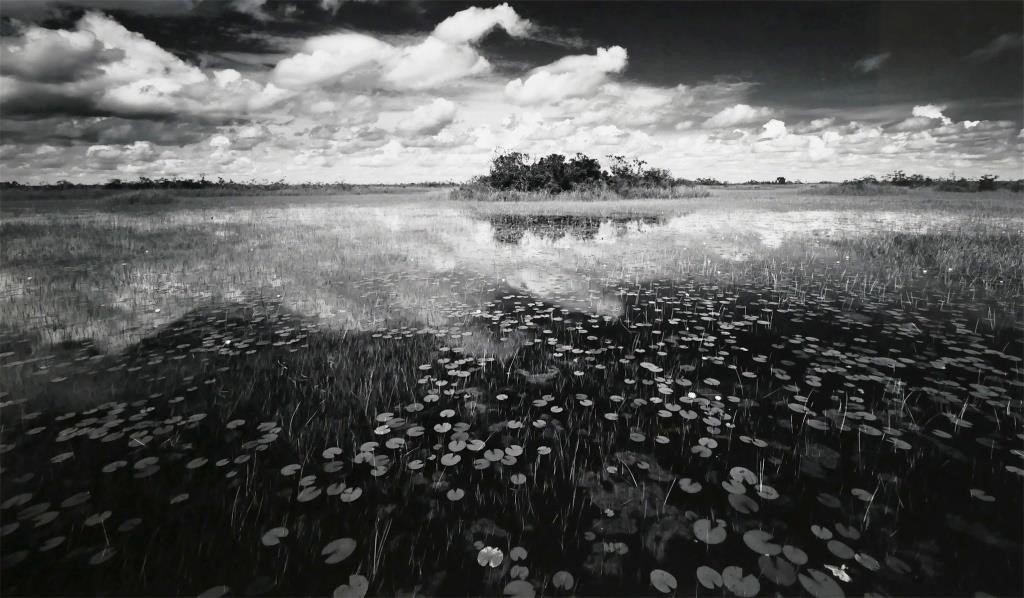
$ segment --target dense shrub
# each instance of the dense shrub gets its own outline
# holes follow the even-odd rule
[[[476,179],[452,192],[454,199],[487,199],[499,201],[531,199],[557,194],[564,198],[599,199],[622,197],[702,197],[708,195],[705,189],[692,190],[692,183],[674,178],[667,169],[649,167],[645,161],[635,158],[631,160],[621,155],[608,156],[610,163],[609,170],[603,170],[599,161],[579,152],[568,160],[564,155],[553,153],[534,160],[527,154],[520,152],[504,152],[493,157],[488,175]]]
[[[583,154],[578,154],[568,161],[562,154],[550,154],[532,162],[529,156],[521,152],[505,152],[493,158],[489,173],[482,182],[495,189],[522,191],[545,191],[551,193],[557,193],[570,190],[580,185],[594,185],[606,180],[608,174],[603,172],[598,161]]]

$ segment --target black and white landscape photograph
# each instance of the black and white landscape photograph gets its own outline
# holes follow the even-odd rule
[[[561,597],[1024,596],[1024,3],[1017,1],[858,1],[0,0],[0,596]]]

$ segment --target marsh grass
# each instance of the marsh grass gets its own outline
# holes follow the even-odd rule
[[[489,203],[426,197],[208,200],[135,211],[8,206],[0,227],[0,410],[3,594],[196,594],[215,587],[233,594],[326,595],[335,590],[373,595],[538,593],[639,595],[681,588],[709,595],[752,592],[1011,593],[1020,583],[1021,483],[1021,327],[1024,284],[1020,206],[998,195],[969,204],[934,195],[844,198],[772,190],[682,203],[669,199]],[[799,224],[831,211],[841,225],[825,235]],[[757,218],[779,226],[798,218],[789,235],[771,244]],[[923,230],[897,227],[891,216],[920,218]]]
[[[134,190],[122,191],[114,193],[104,199],[104,206],[113,209],[133,207],[152,207],[157,206],[162,207],[174,205],[180,201],[180,197],[175,193],[162,190],[148,189]]]
[[[820,185],[821,184],[812,185],[803,190],[804,193],[811,195],[869,196],[901,195],[905,195],[911,191],[907,188],[862,181],[858,181],[850,183],[843,183]]]

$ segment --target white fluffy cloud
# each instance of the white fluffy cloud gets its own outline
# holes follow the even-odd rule
[[[471,46],[464,44],[452,44],[431,35],[419,44],[402,49],[395,60],[387,66],[382,80],[393,87],[401,89],[422,89],[429,88],[460,79],[490,72],[491,64]]]
[[[261,57],[236,70],[189,63],[105,15],[90,12],[66,31],[30,26],[0,40],[0,109],[19,118],[5,119],[5,136],[0,155],[5,177],[21,180],[102,180],[111,176],[215,176],[303,181],[402,182],[430,179],[465,179],[485,171],[495,148],[538,154],[583,152],[599,158],[608,154],[634,155],[686,177],[840,179],[901,168],[909,172],[1019,175],[1023,136],[1018,122],[977,120],[954,121],[940,104],[920,104],[896,119],[889,111],[850,122],[841,112],[756,105],[751,99],[756,81],[719,80],[702,84],[655,85],[630,79],[628,49],[618,46],[563,51],[570,55],[533,67],[496,60],[480,42],[497,28],[529,44],[554,33],[521,17],[509,5],[462,10],[423,34],[388,37],[352,31],[310,37],[269,68]],[[500,77],[489,59],[512,73]]]
[[[896,124],[894,128],[899,131],[922,131],[930,129],[937,126],[949,126],[953,121],[943,114],[945,107],[931,104],[914,106],[911,113],[911,116]]]
[[[569,97],[588,95],[604,82],[609,74],[621,72],[626,66],[628,58],[626,50],[618,45],[607,48],[598,48],[594,55],[577,55],[564,57],[548,65],[534,69],[525,79],[517,78],[509,82],[505,88],[505,94],[517,104],[532,104],[555,101]]]
[[[310,86],[340,77],[358,68],[385,62],[395,55],[397,50],[389,44],[367,35],[355,33],[341,33],[311,38],[306,41],[302,51],[277,63],[272,74],[273,81],[282,87],[297,88]]]
[[[74,31],[45,29],[40,27],[30,27],[23,35],[6,37],[0,43],[0,73],[26,80],[51,83],[73,81],[81,77],[98,74],[98,68],[101,64],[123,57],[123,52],[113,49],[108,49],[92,32],[85,30]]]
[[[485,74],[491,70],[491,65],[473,45],[494,28],[502,28],[511,36],[526,36],[533,25],[520,17],[507,3],[490,8],[470,7],[444,20],[428,35],[414,44],[396,45],[370,36],[356,33],[344,33],[315,37],[306,41],[300,52],[279,62],[273,70],[272,80],[281,87],[302,88],[341,79],[362,69],[368,80],[363,82],[371,86],[380,85],[396,89],[428,89],[465,78]]]
[[[810,136],[807,142],[807,158],[814,162],[820,162],[832,159],[836,156],[836,152],[835,148],[829,146],[825,138],[818,136]]]
[[[777,139],[783,137],[788,133],[784,122],[776,119],[772,119],[764,124],[762,128],[761,139]]]
[[[264,108],[283,99],[285,94],[271,84],[263,85],[243,77],[232,69],[206,71],[184,61],[138,33],[130,31],[107,15],[89,11],[78,21],[73,31],[51,30],[31,25],[20,35],[5,39],[3,54],[4,92],[1,98],[6,108],[14,112],[33,111],[40,97],[56,101],[59,108],[80,113],[108,113],[120,115],[193,114],[239,113]]]
[[[129,145],[116,146],[112,145],[94,145],[89,147],[86,152],[86,159],[92,167],[101,170],[115,170],[126,167],[130,169],[152,161],[158,154],[150,142],[139,141]]]
[[[429,104],[417,108],[399,122],[397,129],[405,134],[422,135],[435,135],[454,121],[458,107],[452,102],[443,98],[436,98]]]
[[[231,142],[229,138],[222,134],[215,135],[209,140],[208,145],[216,150],[226,150],[231,147]]]
[[[518,15],[507,3],[491,8],[484,8],[472,7],[461,11],[441,22],[433,31],[433,37],[450,44],[466,44],[476,41],[497,27],[503,29],[510,35],[517,37],[523,37],[529,34],[532,24]]]
[[[946,107],[929,104],[925,105],[914,106],[912,110],[912,116],[917,117],[931,119],[936,119],[941,121],[945,124],[950,124],[952,121],[942,113]]]
[[[745,104],[737,104],[723,109],[705,121],[705,126],[712,128],[723,128],[734,127],[738,125],[748,124],[759,121],[771,116],[771,109],[764,107],[755,107]]]

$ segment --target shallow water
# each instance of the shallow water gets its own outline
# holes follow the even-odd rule
[[[84,233],[59,264],[7,248],[3,280],[3,525],[4,587],[15,592],[196,593],[224,583],[234,593],[321,594],[366,580],[372,593],[467,593],[687,594],[1016,594],[1022,586],[1022,271],[1005,249],[1020,241],[1024,219],[983,221],[951,213],[707,210],[655,215],[549,216],[493,213],[447,204],[391,208],[309,206],[133,215],[21,216],[28,233],[73,221]],[[95,247],[87,238],[97,230],[135,240],[126,247]],[[327,566],[320,548],[339,537],[345,557]],[[209,565],[228,550],[246,567]],[[65,412],[36,414],[48,400]]]

